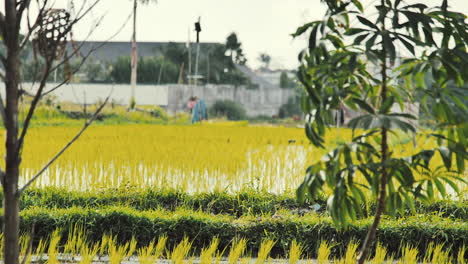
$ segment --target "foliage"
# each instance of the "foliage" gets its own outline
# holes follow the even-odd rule
[[[139,83],[155,84],[160,83],[176,83],[178,79],[178,69],[176,65],[162,57],[146,57],[142,58],[139,58],[138,63],[137,74]],[[132,60],[127,56],[123,56],[118,58],[112,66],[111,76],[114,81],[118,83],[129,83],[131,74],[130,60]]]
[[[237,35],[234,31],[227,37],[226,44],[226,49],[230,52],[231,60],[237,64],[244,65],[246,64],[247,60],[244,54],[243,53],[242,44],[238,39]]]
[[[227,117],[228,120],[245,120],[247,117],[246,112],[242,105],[233,101],[229,100],[218,100],[211,106],[210,111],[209,109],[211,115],[219,117]]]
[[[384,211],[389,214],[401,212],[407,207],[414,209],[414,201],[419,199],[428,202],[434,199],[434,189],[446,195],[449,190],[458,192],[457,182],[465,171],[468,126],[466,126],[467,108],[457,101],[457,95],[446,88],[450,81],[461,87],[468,78],[466,71],[468,64],[466,25],[463,14],[447,10],[447,0],[440,7],[429,8],[423,4],[405,5],[404,1],[383,1],[375,7],[378,15],[373,21],[365,17],[361,1],[325,1],[328,6],[328,12],[323,20],[311,22],[299,28],[294,35],[300,36],[310,29],[309,49],[301,53],[300,80],[309,96],[303,101],[303,110],[310,115],[305,130],[312,143],[318,147],[327,146],[323,140],[335,111],[345,106],[351,109],[361,109],[364,113],[349,122],[355,134],[351,141],[339,144],[320,160],[308,168],[306,178],[298,190],[299,200],[314,199],[327,188],[335,189],[328,199],[328,208],[335,223],[341,227],[362,216],[361,204],[370,198],[362,193],[370,190],[372,197],[381,201],[374,224],[378,224],[380,213]],[[439,99],[433,109],[432,115],[437,124],[438,131],[427,135],[434,138],[436,143],[405,155],[396,155],[398,146],[387,141],[388,134],[400,131],[415,133],[415,128],[410,121],[417,118],[410,114],[392,112],[391,108],[396,103],[403,109],[406,102],[413,102],[416,91],[424,98],[437,95]],[[392,66],[399,62],[396,48],[399,44],[412,54],[401,61],[400,67]],[[424,84],[424,75],[430,72],[435,80],[429,87]],[[454,107],[463,113],[461,118],[454,118]],[[442,166],[434,164],[436,158],[443,158]],[[365,182],[356,182],[358,177],[365,177]],[[406,85],[399,85],[397,80],[404,80]],[[359,23],[356,27],[350,22],[355,20]],[[444,98],[450,98],[454,103],[447,102]],[[368,64],[374,65],[374,71]]]
[[[278,116],[281,118],[284,118],[296,116],[300,116],[303,114],[302,109],[300,104],[301,100],[297,96],[293,96],[289,98],[286,104],[284,104],[280,107]]]
[[[286,209],[293,214],[301,215],[315,211],[310,204],[303,206],[296,201],[292,195],[277,195],[250,190],[243,190],[237,193],[231,194],[224,192],[189,194],[179,190],[166,190],[139,188],[130,188],[108,189],[94,192],[72,191],[62,188],[47,187],[39,189],[34,188],[26,192],[21,199],[21,210],[34,207],[53,208],[70,208],[74,207],[97,208],[110,206],[116,204],[138,210],[150,210],[156,208],[163,208],[170,211],[175,211],[179,206],[192,210],[200,210],[207,213],[232,215],[236,217],[250,215],[257,216],[280,213]],[[462,220],[468,218],[468,202],[457,202],[441,201],[428,205],[417,203],[415,208],[417,214],[434,214],[446,218]],[[320,199],[317,203],[320,207],[317,213],[322,215],[326,206],[326,199]],[[369,204],[366,214],[371,215],[375,210],[375,204]],[[407,211],[398,217],[403,217],[411,215],[411,211]]]
[[[84,208],[56,209],[32,208],[21,212],[22,222],[21,227],[23,232],[28,232],[34,222],[36,233],[34,237],[36,242],[49,236],[55,229],[59,228],[63,230],[62,237],[68,237],[70,233],[66,230],[71,226],[80,225],[85,227],[86,238],[87,243],[94,244],[102,240],[102,234],[113,234],[113,238],[122,245],[129,243],[133,240],[138,241],[138,245],[149,245],[154,239],[163,235],[167,237],[166,248],[174,249],[185,237],[192,245],[191,252],[198,255],[205,246],[209,245],[215,236],[219,239],[219,248],[224,248],[228,250],[232,240],[237,237],[246,238],[246,252],[257,255],[264,240],[275,241],[275,245],[264,243],[264,257],[270,252],[270,256],[275,258],[288,256],[291,243],[295,240],[303,246],[304,252],[308,252],[310,258],[315,258],[321,241],[329,241],[334,244],[329,255],[339,257],[352,253],[346,250],[351,241],[355,241],[366,234],[366,227],[370,220],[360,220],[343,230],[335,229],[329,217],[318,217],[314,215],[308,215],[300,217],[285,213],[278,216],[246,217],[236,218],[223,215],[215,215],[182,209],[171,212],[163,210],[140,211],[123,207],[98,208],[100,209]],[[391,220],[384,220],[380,231],[377,236],[381,246],[385,247],[389,255],[401,256],[401,245],[408,245],[420,252],[426,252],[431,244],[440,244],[451,245],[444,249],[452,256],[456,256],[468,241],[468,230],[467,223],[463,221],[451,221],[433,216],[417,215],[397,221]]]
[[[84,73],[85,72],[87,79],[88,82],[105,81],[107,73],[105,71],[105,66],[101,62],[92,60],[88,60],[84,66],[83,69]]]
[[[186,114],[179,119],[171,118],[166,122],[147,113],[138,111],[127,112],[124,107],[105,108],[102,114],[106,117],[91,130],[48,170],[47,174],[36,183],[36,187],[54,186],[83,191],[110,188],[142,186],[156,188],[171,188],[192,193],[220,191],[235,193],[241,190],[251,189],[279,194],[292,191],[302,182],[304,169],[308,163],[326,154],[328,150],[316,149],[310,145],[301,128],[247,126],[248,122],[221,122],[190,126]],[[31,136],[23,152],[22,174],[26,179],[43,166],[46,157],[52,155],[71,137],[83,120],[71,120],[65,117],[55,118],[49,117],[61,113],[51,107],[35,120],[37,126],[31,129]],[[398,145],[394,152],[402,155],[419,151],[412,142],[429,147],[434,146],[436,142],[425,137],[432,131],[421,131],[415,140],[400,133],[390,137],[392,144]],[[331,129],[325,138],[330,147],[352,138],[352,130],[344,129]],[[451,199],[463,199],[468,192],[466,185],[458,184],[465,196],[451,196]],[[438,189],[434,189],[436,200],[449,199],[440,193]],[[436,157],[433,166],[443,165],[442,157]],[[365,182],[365,178],[361,176],[356,178],[356,182]],[[331,194],[333,189],[328,189],[324,195]],[[365,192],[366,196],[371,197],[371,192]],[[41,149],[41,155],[37,155],[37,149]],[[417,174],[416,179],[425,176]],[[67,109],[72,106],[62,106]]]
[[[288,72],[282,72],[280,76],[280,87],[285,89],[289,89],[294,88],[297,86],[294,80],[290,78],[289,77],[287,73]]]
[[[265,65],[262,66],[266,69],[269,69],[269,67],[271,60],[271,56],[266,53],[260,53],[259,57],[258,58],[259,61]]]

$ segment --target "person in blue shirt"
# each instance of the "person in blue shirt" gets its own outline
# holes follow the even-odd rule
[[[203,121],[203,120],[208,120],[207,109],[205,102],[197,97],[195,97],[196,103],[192,110],[192,124],[195,123]]]

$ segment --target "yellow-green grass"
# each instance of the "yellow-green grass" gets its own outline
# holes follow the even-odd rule
[[[26,259],[25,263],[42,262],[47,258],[47,263],[87,263],[107,261],[111,263],[122,263],[122,261],[141,261],[141,263],[154,263],[159,260],[170,259],[174,263],[189,263],[195,260],[200,263],[220,263],[221,255],[226,249],[219,248],[218,240],[215,236],[207,249],[203,250],[202,257],[192,254],[192,243],[186,236],[172,249],[163,246],[167,237],[161,236],[156,247],[154,241],[147,245],[142,245],[140,250],[135,251],[133,247],[134,242],[120,243],[111,236],[103,235],[101,244],[83,243],[72,251],[66,253],[60,250],[56,242],[61,239],[61,231],[55,230],[49,239],[42,240],[38,243],[45,246],[37,250]],[[409,246],[401,246],[401,257],[396,263],[423,263],[447,264],[452,263],[466,263],[464,248],[457,256],[452,257],[445,253],[442,245],[438,244],[423,252]],[[268,251],[275,242],[271,240],[264,240],[257,255],[245,254],[241,260],[239,252],[245,251],[245,240],[234,240],[228,250],[229,258],[222,260],[228,263],[244,263],[272,263],[268,258]],[[277,260],[276,263],[355,263],[358,244],[353,242],[349,244],[343,258],[331,258],[329,252],[333,246],[323,242],[318,250],[319,258],[314,260],[304,258],[291,260]],[[379,252],[374,256],[370,256],[368,263],[395,263],[392,257],[385,258]],[[81,239],[85,234],[79,232],[67,238],[66,243],[73,243],[69,240]],[[28,243],[21,243],[21,254],[23,258],[28,248]],[[31,237],[23,234],[20,241],[29,241]],[[166,250],[167,258],[161,255],[161,250]],[[379,247],[381,252],[386,252],[385,248]],[[4,238],[0,236],[0,243]]]
[[[317,161],[328,151],[313,147],[306,137],[302,128],[267,127],[249,127],[246,122],[211,123],[191,126],[159,125],[105,125],[91,127],[36,183],[36,187],[51,186],[64,187],[75,190],[96,190],[126,186],[139,187],[172,188],[191,193],[222,191],[235,192],[247,188],[276,193],[293,192],[303,180],[307,166]],[[80,127],[38,127],[31,129],[25,143],[21,168],[22,183],[33,176],[50,158],[68,142]],[[402,134],[391,138],[394,156],[408,156],[414,154],[422,147],[433,147],[436,143],[420,133],[418,137],[413,140],[410,136]],[[327,136],[326,140],[330,150],[338,142],[351,140],[352,134],[351,129],[331,129]],[[430,166],[434,168],[444,163],[438,155]],[[358,175],[356,181],[364,184],[364,178]],[[0,149],[0,155],[4,155],[4,149]],[[461,186],[465,191],[467,186]]]

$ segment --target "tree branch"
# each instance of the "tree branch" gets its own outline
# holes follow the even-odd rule
[[[40,171],[25,184],[22,188],[18,190],[17,195],[20,196],[24,191],[26,189],[44,173],[62,154],[81,136],[84,132],[96,119],[102,110],[109,100],[113,90],[112,89],[110,93],[103,103],[96,111],[89,121],[87,121],[83,127],[65,146],[50,160],[44,166]]]
[[[21,149],[24,141],[25,136],[29,127],[30,122],[33,116],[33,115],[38,103],[42,96],[42,92],[46,85],[47,79],[51,71],[50,70],[52,61],[46,61],[46,64],[43,76],[37,92],[36,93],[31,103],[30,108],[25,119],[22,131],[21,132],[20,136],[18,139],[18,143],[16,151],[16,155],[19,155]]]
[[[127,18],[118,30],[111,36],[100,44],[95,47],[91,47],[90,51],[84,56],[76,70],[72,71],[72,75],[78,72],[83,64],[85,63],[88,58],[92,53],[106,45],[112,39],[123,30],[123,29],[130,19],[132,14],[132,12],[131,11],[129,15]],[[45,96],[53,92],[58,89],[69,81],[69,79],[66,79],[54,87],[49,90],[45,91],[42,96]],[[51,71],[52,71],[57,67],[63,64],[65,60],[67,60],[74,56],[77,52],[78,51],[76,51],[66,58],[59,64],[54,67]],[[80,50],[81,48],[85,43],[85,41],[81,42],[77,50]],[[88,38],[90,34],[89,34],[86,39]]]
[[[20,45],[20,50],[24,49],[24,48],[29,41],[29,39],[33,33],[35,29],[39,26],[40,20],[45,11],[47,4],[48,0],[44,0],[42,5],[39,9],[39,11],[35,21],[31,26],[30,23],[29,13],[27,17],[28,30],[21,44]]]
[[[19,29],[22,18],[23,12],[29,7],[30,3],[31,0],[23,0],[19,5],[18,10],[17,16],[18,16],[17,26]]]

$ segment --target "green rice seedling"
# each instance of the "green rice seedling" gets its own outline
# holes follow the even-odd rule
[[[273,247],[275,243],[275,241],[268,239],[263,241],[262,242],[259,250],[257,259],[255,263],[257,264],[261,264],[266,262],[269,256],[270,252]]]
[[[111,236],[107,234],[104,234],[101,239],[100,246],[98,251],[98,255],[101,256],[103,256],[107,250],[108,248],[109,241],[111,237]]]
[[[100,248],[100,244],[98,243],[97,243],[92,246],[88,246],[84,244],[81,247],[79,252],[81,257],[79,264],[92,264],[92,263]]]
[[[59,229],[55,229],[57,230],[54,230],[50,238],[50,240],[48,250],[48,258],[47,263],[50,264],[58,264],[60,263],[58,259],[58,245],[60,241],[61,237],[61,232]]]
[[[4,238],[3,233],[0,233],[0,258],[3,258],[3,250]]]
[[[344,260],[345,260],[344,264],[353,264],[356,262],[357,256],[357,250],[359,246],[359,243],[353,240],[351,240],[350,243],[349,243],[346,251]]]
[[[418,252],[417,248],[415,248],[409,245],[405,245],[402,250],[402,256],[398,263],[405,264],[417,264],[418,260]]]
[[[247,241],[246,239],[242,238],[243,239],[235,240],[233,243],[231,247],[231,249],[228,256],[228,264],[233,264],[237,263],[242,254],[245,252]]]
[[[332,263],[337,264],[345,264],[345,260],[346,262],[345,258],[337,259],[335,257]]]
[[[373,264],[382,264],[386,261],[385,260],[387,253],[387,249],[380,244],[382,243],[377,243],[377,244],[374,257],[371,262]]]
[[[86,233],[83,227],[78,225],[73,225],[70,229],[68,233],[69,235],[66,243],[64,247],[64,253],[67,253],[73,255],[78,254],[83,246],[86,244],[87,238]]]
[[[155,249],[154,255],[156,258],[156,259],[160,258],[163,254],[164,250],[165,251],[167,239],[167,236],[164,235],[159,237],[158,242]]]
[[[128,250],[126,254],[127,257],[131,256],[135,253],[137,245],[137,241],[134,236],[133,236],[129,244],[129,246]]]
[[[153,240],[145,247],[140,248],[137,252],[138,254],[138,260],[140,264],[150,264],[154,263],[157,259],[159,257],[155,257],[154,252],[155,254],[155,241]]]
[[[130,244],[129,242],[126,243],[122,245],[117,245],[116,238],[111,236],[108,241],[108,245],[109,263],[112,264],[120,264],[128,255],[128,251]]]
[[[450,256],[450,251],[448,250],[444,250],[444,248],[443,244],[439,244],[434,247],[431,263],[436,263],[445,264],[452,263],[452,260]]]
[[[431,261],[434,250],[434,243],[429,243],[429,244],[426,249],[425,252],[423,260],[423,263],[430,263]]]
[[[303,246],[295,240],[293,240],[290,247],[289,254],[289,263],[292,264],[297,263],[300,259],[303,252]]]
[[[31,238],[31,236],[29,235],[21,235],[20,238],[20,254],[24,259],[26,256],[26,259],[22,261],[24,261],[24,263],[31,263],[32,254],[29,254],[32,252],[28,252],[29,249],[29,251],[33,250],[30,248]]]
[[[209,247],[202,249],[202,251],[200,257],[200,263],[203,264],[209,264],[213,263],[213,257],[217,250],[219,244],[219,240],[216,236],[212,241]]]
[[[326,241],[322,241],[319,247],[317,255],[317,263],[320,264],[324,264],[329,263],[329,259],[331,252],[331,250],[332,246]]]
[[[391,263],[389,264],[396,262],[394,261],[395,257],[393,254],[387,257],[387,262],[385,263]]]
[[[459,250],[457,254],[457,263],[461,264],[465,264],[467,263],[464,256],[465,256],[467,249],[465,245],[463,245]]]
[[[174,249],[171,254],[171,257],[170,257],[174,264],[182,264],[184,260],[187,256],[191,248],[192,243],[189,241],[188,237],[184,237],[184,238]]]
[[[36,261],[37,262],[43,262],[43,256],[46,250],[47,244],[48,244],[48,240],[41,239],[38,244],[35,251]]]

